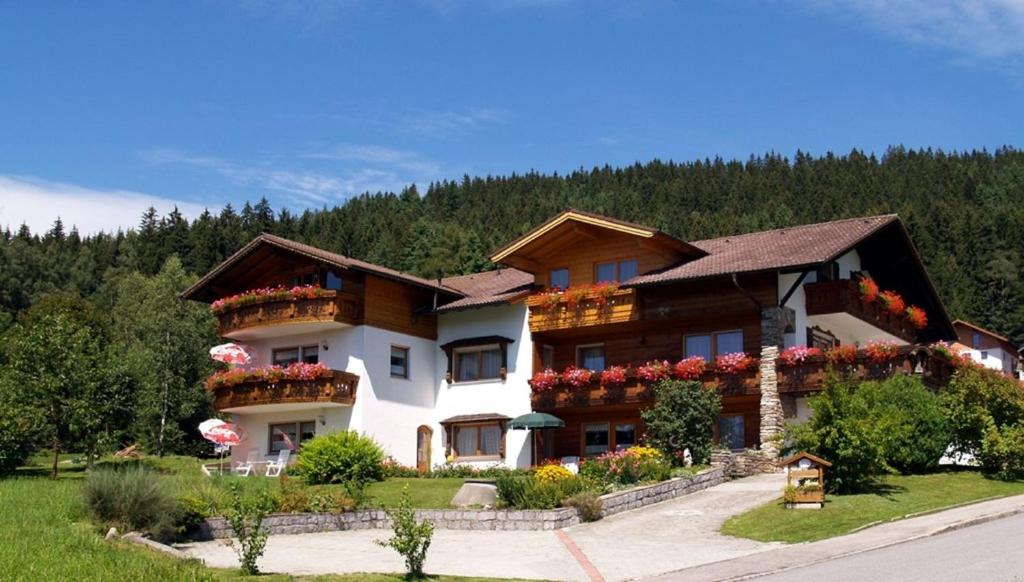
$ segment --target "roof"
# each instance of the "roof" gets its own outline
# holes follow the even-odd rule
[[[534,275],[514,268],[503,268],[490,271],[442,279],[442,285],[463,294],[462,298],[439,307],[436,311],[440,313],[487,306],[510,302],[529,294],[534,284]]]
[[[453,416],[440,421],[440,424],[449,424],[474,422],[497,421],[505,421],[510,420],[510,417],[492,412],[490,413],[470,414]]]
[[[555,231],[567,223],[572,222],[605,229],[650,240],[681,253],[699,256],[704,254],[702,250],[688,243],[654,228],[575,209],[570,208],[532,229],[493,253],[489,259],[494,262],[508,262],[517,255],[526,252],[527,247],[540,245],[540,239]]]
[[[782,465],[789,465],[803,458],[805,458],[824,466],[828,467],[832,466],[832,463],[810,453],[805,451],[800,451],[784,459],[779,463]]]
[[[194,284],[182,293],[182,298],[191,299],[204,287],[210,283],[217,277],[260,247],[268,245],[308,257],[339,268],[355,270],[373,274],[398,281],[454,295],[462,295],[462,293],[437,282],[425,279],[389,268],[359,260],[270,234],[262,233],[203,276]]]
[[[626,287],[726,275],[736,273],[764,271],[816,265],[836,259],[867,237],[884,227],[899,220],[895,214],[847,219],[697,241],[692,244],[708,253],[702,257],[652,273],[642,274],[623,283]]]
[[[1007,351],[1012,352],[1020,351],[1008,338],[997,333],[967,321],[959,319],[953,321],[953,326],[962,326],[986,335],[998,341]]]

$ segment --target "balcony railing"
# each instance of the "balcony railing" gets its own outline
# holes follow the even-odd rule
[[[354,405],[359,376],[348,372],[332,370],[329,376],[311,380],[281,380],[275,383],[264,381],[249,381],[229,386],[223,386],[211,389],[214,401],[214,408],[219,411],[263,405],[288,404],[319,404]]]
[[[650,402],[654,400],[654,382],[649,382],[637,377],[633,370],[628,370],[626,382],[616,385],[602,385],[598,374],[586,385],[577,387],[561,382],[549,390],[534,390],[532,397],[533,408],[537,410],[572,407],[579,407]],[[717,389],[722,396],[755,395],[760,393],[760,376],[756,367],[738,374],[709,371],[701,375],[700,380],[706,387]]]
[[[911,343],[916,340],[916,332],[906,318],[890,313],[879,302],[869,303],[862,302],[856,281],[842,279],[840,280],[804,284],[806,299],[806,311],[808,316],[846,313],[874,326],[892,335]]]
[[[268,326],[303,323],[308,324],[324,323],[358,325],[362,319],[361,303],[357,295],[330,291],[319,297],[296,299],[278,299],[252,303],[229,309],[217,315],[219,336],[230,338],[241,337],[253,334],[256,329]]]
[[[639,319],[639,310],[636,304],[636,293],[635,289],[593,290],[580,291],[571,288],[561,294],[550,292],[541,293],[526,299],[529,310],[529,322],[531,331],[536,332],[632,321]]]
[[[844,378],[855,380],[882,380],[899,374],[919,376],[926,385],[934,389],[941,387],[949,382],[955,370],[953,363],[926,346],[902,346],[895,357],[882,361],[872,360],[864,350],[858,351],[853,362],[831,364],[822,356],[811,357],[801,364],[791,367],[779,364],[777,368],[778,389],[780,393],[798,393],[820,391],[824,386],[825,380],[830,372]]]

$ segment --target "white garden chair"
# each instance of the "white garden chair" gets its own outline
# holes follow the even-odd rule
[[[291,450],[286,448],[279,451],[279,454],[277,460],[272,460],[268,462],[266,470],[265,476],[270,477],[279,477],[281,473],[286,467],[288,463]]]
[[[231,472],[235,475],[246,477],[252,475],[259,457],[259,450],[254,448],[249,450],[245,461],[236,461]]]

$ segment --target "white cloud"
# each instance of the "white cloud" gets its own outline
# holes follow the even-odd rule
[[[842,9],[858,17],[863,18],[882,31],[907,42],[946,49],[956,54],[959,60],[970,62],[993,62],[1004,65],[1018,65],[1024,62],[1024,0],[837,0],[833,1],[811,0],[812,5],[826,9]]]
[[[68,232],[74,224],[83,235],[96,233],[100,231],[112,232],[137,226],[143,212],[151,206],[163,215],[177,206],[186,217],[195,217],[204,210],[201,205],[139,192],[119,190],[98,190],[68,183],[54,182],[26,176],[0,174],[0,225],[17,229],[22,223],[27,224],[34,233],[45,233],[59,216]]]
[[[421,110],[397,115],[396,120],[400,128],[416,133],[435,136],[454,134],[476,129],[484,126],[504,123],[508,117],[508,112],[497,108],[475,107],[462,111],[433,111]]]

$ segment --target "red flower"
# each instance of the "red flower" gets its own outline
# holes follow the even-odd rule
[[[881,340],[867,342],[864,349],[869,362],[877,364],[886,362],[896,358],[898,355],[898,345],[896,342]]]
[[[906,309],[905,314],[908,320],[914,328],[920,330],[927,327],[928,321],[927,314],[924,309],[916,306],[911,306]]]
[[[858,284],[861,302],[870,303],[876,301],[879,295],[879,287],[875,281],[869,276],[864,276],[860,278]]]
[[[695,380],[699,379],[706,369],[706,362],[702,356],[697,355],[685,358],[676,363],[672,369],[673,376],[678,379],[687,380]]]
[[[744,372],[754,365],[756,361],[742,352],[736,352],[734,353],[724,354],[716,357],[715,366],[717,372],[727,374],[738,374]]]
[[[601,384],[606,386],[611,385],[620,385],[625,383],[627,372],[625,367],[616,365],[608,368],[601,372],[600,376]]]
[[[840,364],[850,365],[856,363],[857,349],[854,345],[839,345],[828,349],[825,353],[826,359],[833,365],[842,365]]]
[[[668,361],[650,361],[637,368],[637,376],[646,381],[658,381],[669,377],[671,369]]]
[[[562,374],[562,380],[566,383],[575,388],[581,388],[589,384],[594,373],[588,369],[575,366],[568,366]]]
[[[549,368],[535,374],[530,382],[535,392],[541,392],[551,390],[556,386],[560,379],[560,375]]]
[[[883,291],[878,296],[880,301],[885,309],[894,315],[902,315],[906,308],[904,300],[900,295],[892,291]]]
[[[822,349],[814,347],[809,347],[802,345],[796,345],[785,349],[780,353],[778,358],[781,364],[788,367],[796,366],[804,363],[808,358],[822,355]]]

